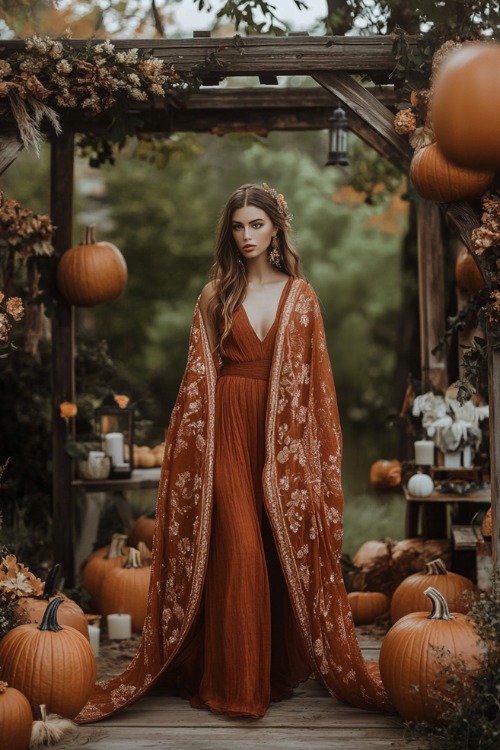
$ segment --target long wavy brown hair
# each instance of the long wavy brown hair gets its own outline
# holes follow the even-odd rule
[[[253,206],[263,210],[277,228],[277,239],[282,271],[293,278],[304,278],[300,268],[299,257],[291,241],[288,217],[280,212],[278,203],[273,194],[267,191],[259,184],[246,184],[235,190],[227,201],[220,218],[217,230],[215,257],[210,273],[210,278],[214,283],[215,293],[208,305],[207,311],[216,335],[216,351],[223,355],[224,349],[224,342],[230,332],[234,311],[244,300],[247,287],[247,275],[246,260],[239,251],[233,237],[232,228],[232,217],[235,210],[249,206]]]

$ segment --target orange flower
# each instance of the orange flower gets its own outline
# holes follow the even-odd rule
[[[77,406],[74,402],[63,402],[59,405],[60,407],[60,416],[66,419],[73,417],[77,414]]]
[[[117,404],[120,408],[126,408],[130,400],[128,396],[124,395],[114,395],[114,399]]]

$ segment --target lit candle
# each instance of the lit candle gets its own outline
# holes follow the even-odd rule
[[[92,648],[94,655],[97,657],[99,653],[100,633],[100,628],[95,625],[89,624],[88,629],[90,644]]]
[[[429,440],[419,440],[414,442],[415,458],[415,463],[418,465],[425,465],[432,466],[434,463],[434,450],[435,446],[433,441]]]
[[[118,432],[111,432],[113,433],[108,433],[104,436],[105,440],[105,451],[108,456],[110,456],[113,466],[124,463],[124,441],[123,434]]]
[[[126,614],[118,613],[116,614],[111,614],[107,616],[108,637],[111,639],[126,639],[131,637],[131,614]]]

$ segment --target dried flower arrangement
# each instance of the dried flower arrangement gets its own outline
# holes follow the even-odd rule
[[[89,41],[82,49],[76,49],[67,44],[64,39],[57,40],[36,35],[26,39],[24,51],[14,53],[0,60],[0,97],[8,100],[25,147],[39,150],[41,138],[40,127],[44,117],[50,121],[56,133],[61,131],[57,110],[77,109],[96,115],[105,110],[113,110],[117,116],[128,101],[146,102],[157,96],[164,97],[167,90],[181,85],[181,79],[172,66],[142,50],[135,48],[118,52],[110,40],[99,43]]]

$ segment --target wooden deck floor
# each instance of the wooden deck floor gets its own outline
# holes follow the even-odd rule
[[[235,719],[213,715],[209,711],[192,709],[187,701],[167,696],[158,690],[117,715],[95,725],[87,725],[80,728],[78,740],[89,750],[228,750],[293,750],[299,747],[303,750],[367,750],[379,748],[400,748],[409,746],[404,737],[404,726],[398,716],[359,710],[335,701],[318,682],[310,680],[297,688],[292,699],[272,704],[265,717],[259,720]],[[365,658],[377,658],[380,642],[360,638]]]

